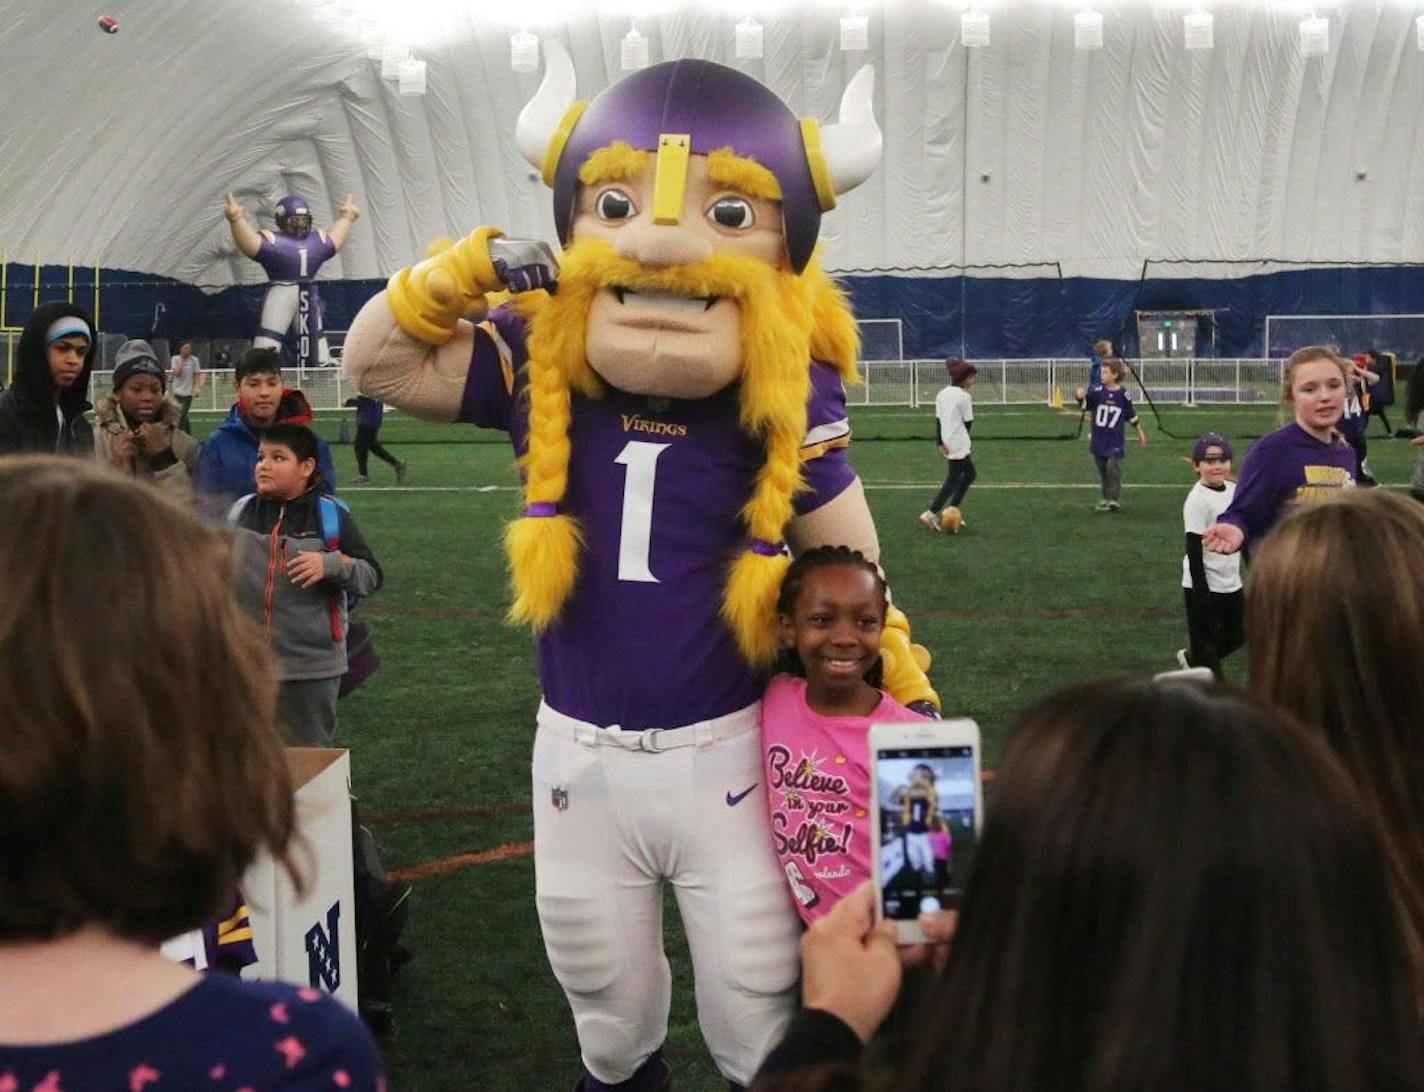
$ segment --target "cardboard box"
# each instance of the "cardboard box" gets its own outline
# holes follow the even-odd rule
[[[305,896],[298,895],[288,874],[263,853],[241,881],[249,908],[258,962],[244,971],[244,978],[277,979],[330,992],[354,1011],[357,1006],[357,956],[353,880],[349,753],[344,749],[288,748],[286,753],[295,793],[297,839],[293,854],[308,884]]]

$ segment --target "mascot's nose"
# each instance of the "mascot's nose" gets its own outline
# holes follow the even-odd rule
[[[679,226],[668,226],[648,223],[627,225],[617,236],[616,249],[620,256],[650,267],[660,267],[692,263],[710,258],[713,252],[712,243]]]

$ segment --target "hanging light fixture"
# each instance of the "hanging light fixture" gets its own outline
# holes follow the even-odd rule
[[[360,22],[360,28],[362,36],[366,44],[366,57],[371,60],[378,61],[382,60],[384,43],[379,19],[374,17],[363,17]]]
[[[393,36],[388,36],[383,44],[381,56],[381,75],[383,79],[395,81],[399,79],[399,65],[410,58],[409,49],[401,38]]]
[[[840,21],[840,49],[847,52],[868,50],[869,46],[868,26],[869,18],[853,11],[850,15],[842,17]]]
[[[1184,16],[1184,45],[1187,50],[1211,50],[1214,46],[1214,18],[1211,13],[1199,10],[1188,13]]]
[[[647,66],[649,62],[649,47],[648,40],[633,26],[621,41],[621,67],[623,71],[633,71],[641,69]]]
[[[1092,9],[1088,9],[1074,14],[1074,45],[1077,50],[1100,50],[1103,46],[1103,14]]]
[[[986,12],[972,9],[962,13],[960,19],[961,42],[967,48],[986,47],[990,45],[990,15]]]
[[[426,61],[414,59],[408,59],[401,62],[398,66],[398,93],[402,96],[424,96],[426,89]]]
[[[748,16],[735,25],[735,56],[740,59],[758,59],[763,57],[763,45],[764,39],[763,26],[752,17]]]
[[[537,36],[526,31],[521,31],[510,35],[510,62],[512,70],[519,72],[533,72],[538,70],[539,62],[539,40]]]
[[[1328,19],[1313,14],[1299,23],[1300,48],[1302,57],[1307,58],[1326,55],[1329,51],[1329,24]]]

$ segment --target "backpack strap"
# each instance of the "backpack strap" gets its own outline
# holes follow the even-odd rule
[[[321,534],[328,551],[339,552],[341,535],[340,522],[342,511],[349,510],[343,501],[328,494],[320,494],[318,498]],[[339,642],[343,640],[344,634],[341,624],[339,597],[332,597],[330,614],[331,632],[334,641]]]
[[[231,526],[236,526],[246,511],[248,507],[256,498],[256,493],[250,493],[238,499],[230,508],[226,517],[226,522]]]

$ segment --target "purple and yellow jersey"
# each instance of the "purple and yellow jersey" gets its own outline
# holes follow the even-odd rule
[[[221,914],[205,923],[201,928],[171,939],[162,945],[163,954],[176,962],[186,963],[198,970],[221,970],[233,974],[258,961],[248,909],[243,895],[239,890]]]
[[[1090,414],[1092,427],[1090,449],[1094,456],[1104,458],[1122,458],[1124,454],[1124,429],[1127,424],[1136,424],[1137,418],[1132,403],[1124,388],[1110,389],[1102,385],[1092,387],[1086,392],[1085,409]]]
[[[739,428],[736,386],[701,400],[653,400],[611,389],[599,400],[573,395],[570,437],[574,453],[562,510],[577,518],[586,541],[579,576],[558,620],[538,638],[538,655],[546,702],[559,713],[592,723],[634,730],[685,725],[727,714],[757,701],[767,678],[746,664],[719,612],[729,566],[748,544],[741,515],[764,457],[760,443]],[[527,401],[523,396],[526,355],[524,321],[503,307],[478,327],[459,420],[509,432],[517,454],[525,450]],[[855,480],[844,450],[850,438],[844,391],[836,370],[811,362],[812,389],[808,402],[803,471],[806,488],[795,500],[797,514],[813,511],[836,497]]]
[[[1232,524],[1244,532],[1249,553],[1278,521],[1291,503],[1315,503],[1337,495],[1340,489],[1353,487],[1358,456],[1342,437],[1321,442],[1296,423],[1292,423],[1259,439],[1247,453],[1231,504],[1219,518],[1219,522]]]
[[[254,258],[263,268],[272,282],[300,283],[312,280],[324,263],[336,253],[336,248],[323,230],[314,229],[305,237],[300,239],[290,235],[264,230],[260,232],[262,242]]]

